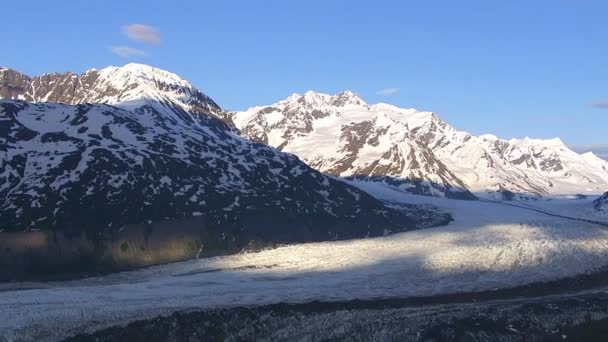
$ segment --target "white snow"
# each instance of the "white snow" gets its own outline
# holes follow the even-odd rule
[[[185,309],[251,305],[280,302],[303,302],[313,300],[343,300],[357,298],[424,296],[454,292],[486,290],[554,279],[596,270],[608,265],[608,228],[586,223],[556,218],[532,211],[496,203],[460,201],[408,195],[374,184],[362,183],[358,185],[375,195],[394,202],[411,202],[436,205],[452,213],[456,221],[447,226],[403,233],[370,239],[295,245],[253,253],[202,259],[84,280],[57,283],[5,284],[0,296],[0,334],[7,339],[24,336],[34,339],[56,339],[73,333]],[[10,290],[30,286],[31,290]]]

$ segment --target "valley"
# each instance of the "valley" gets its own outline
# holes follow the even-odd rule
[[[117,339],[173,340],[196,339],[202,335],[230,339],[256,335],[261,339],[343,339],[350,336],[400,337],[407,340],[476,336],[482,340],[554,339],[566,334],[596,333],[595,325],[607,320],[608,220],[607,210],[608,164],[591,153],[576,154],[559,139],[501,139],[492,135],[475,136],[453,128],[435,114],[381,103],[370,105],[351,91],[330,95],[310,91],[267,106],[254,107],[244,112],[225,112],[210,98],[177,75],[147,65],[131,63],[124,66],[30,77],[7,68],[0,68],[0,286],[0,341],[112,340]]]
[[[204,311],[221,308],[246,307],[278,303],[339,302],[388,298],[390,302],[399,303],[401,298],[430,298],[451,295],[470,303],[466,293],[506,291],[494,297],[479,297],[483,307],[507,303],[516,306],[527,300],[510,301],[527,291],[516,288],[532,284],[542,284],[528,296],[561,295],[589,291],[600,296],[607,284],[597,281],[587,282],[585,277],[605,270],[608,265],[608,230],[603,226],[558,218],[521,208],[486,202],[453,200],[402,194],[389,187],[369,191],[398,207],[401,202],[435,206],[454,215],[454,221],[446,226],[366,239],[293,245],[229,256],[207,258],[111,275],[66,282],[4,284],[0,297],[0,329],[9,340],[13,336],[53,340],[143,319],[148,319],[178,311]],[[331,306],[330,312],[349,308],[349,304]],[[252,314],[253,320],[262,319],[263,315]],[[459,307],[466,314],[466,307]]]
[[[177,1],[29,1],[2,2],[0,69],[0,342],[509,342],[608,341],[608,114],[607,24],[608,2],[596,1]]]

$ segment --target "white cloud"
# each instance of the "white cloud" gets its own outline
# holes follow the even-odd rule
[[[140,24],[129,24],[123,26],[122,30],[125,35],[132,40],[143,43],[148,44],[156,44],[160,43],[160,37],[157,31],[154,27],[148,25]]]
[[[385,88],[387,89],[383,89],[376,92],[377,95],[383,96],[387,96],[395,94],[399,92],[401,90],[398,88]]]
[[[123,57],[140,56],[144,56],[148,55],[144,51],[127,46],[114,46],[109,49],[116,55]]]

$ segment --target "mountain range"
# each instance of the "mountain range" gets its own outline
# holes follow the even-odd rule
[[[0,195],[0,230],[7,238],[0,240],[0,278],[20,266],[49,270],[49,262],[60,266],[70,262],[86,260],[85,269],[102,264],[118,269],[262,247],[272,244],[372,236],[447,223],[449,215],[413,206],[397,209],[388,207],[363,191],[312,169],[295,156],[240,137],[232,127],[219,119],[221,109],[215,102],[177,75],[145,65],[128,64],[124,66],[90,70],[79,75],[71,73],[30,77],[6,68],[0,69]]]
[[[414,194],[471,200],[482,198],[506,200],[539,198],[565,194],[598,194],[608,189],[608,163],[591,153],[577,154],[560,140],[518,139],[504,140],[492,135],[476,136],[453,128],[434,113],[382,104],[369,104],[349,90],[333,95],[310,91],[302,95],[294,94],[276,104],[254,107],[242,112],[225,112],[208,96],[177,75],[150,66],[134,63],[123,66],[89,70],[82,73],[53,73],[32,77],[7,68],[0,68],[0,234],[0,279],[10,279],[19,273],[62,272],[68,265],[76,271],[116,270],[294,242],[330,240],[380,235],[449,223],[451,216],[426,206],[388,206],[349,183],[372,182]],[[605,210],[606,194],[594,203],[597,210]]]
[[[465,199],[486,198],[505,200],[516,199],[527,199],[566,194],[599,194],[608,189],[608,162],[590,153],[578,154],[570,149],[558,138],[546,140],[528,138],[505,140],[489,134],[477,136],[455,129],[433,112],[405,109],[384,103],[369,104],[350,91],[330,95],[310,91],[302,95],[294,94],[274,104],[254,107],[242,112],[231,112],[228,116],[243,136],[285,152],[294,153],[312,167],[326,174],[365,181],[378,182],[415,194]]]

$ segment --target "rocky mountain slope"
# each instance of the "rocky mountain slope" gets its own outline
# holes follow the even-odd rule
[[[295,94],[272,105],[255,107],[243,112],[231,113],[231,118],[243,135],[259,142],[271,145],[282,151],[294,153],[319,171],[338,176],[388,183],[411,193],[458,198],[472,198],[476,196],[505,199],[575,193],[596,193],[608,186],[608,163],[590,153],[579,155],[568,148],[559,140],[518,139],[504,140],[491,135],[475,136],[455,129],[442,120],[435,113],[401,108],[383,103],[370,105],[348,90],[332,96],[309,91],[303,95]]]
[[[90,69],[81,74],[71,73],[49,73],[39,76],[31,77],[10,69],[0,67],[0,98],[21,100],[29,102],[50,102],[70,104],[97,103],[119,105],[123,108],[137,108],[145,104],[162,109],[181,110],[192,113],[216,114],[222,111],[214,101],[180,77],[167,71],[141,64],[132,63],[121,67],[112,66],[102,69]]]
[[[608,191],[598,198],[593,202],[594,207],[597,211],[606,212],[608,215]]]
[[[222,121],[209,114],[220,111],[219,107],[206,96],[175,75],[147,66],[130,64],[123,67],[88,71],[81,75],[53,74],[30,78],[6,69],[1,72],[1,96],[30,101],[53,101],[70,103],[33,103],[17,100],[0,100],[0,232],[60,232],[60,236],[44,235],[38,262],[52,250],[63,256],[61,249],[75,244],[72,236],[78,236],[82,249],[107,259],[106,246],[99,247],[99,241],[126,240],[109,255],[112,262],[119,260],[115,253],[132,253],[129,263],[154,263],[200,255],[209,255],[277,243],[371,236],[448,222],[448,216],[412,207],[404,211],[388,208],[364,192],[313,170],[296,157],[239,137]],[[163,236],[159,243],[173,243],[166,257],[155,255],[137,261],[136,245],[144,251],[154,238],[154,231],[180,232],[180,236]],[[11,246],[4,238],[0,258],[15,258],[15,252],[31,250],[38,240],[19,235]],[[142,232],[135,238],[120,238],[131,230]],[[176,257],[174,251],[180,248],[186,250]]]

